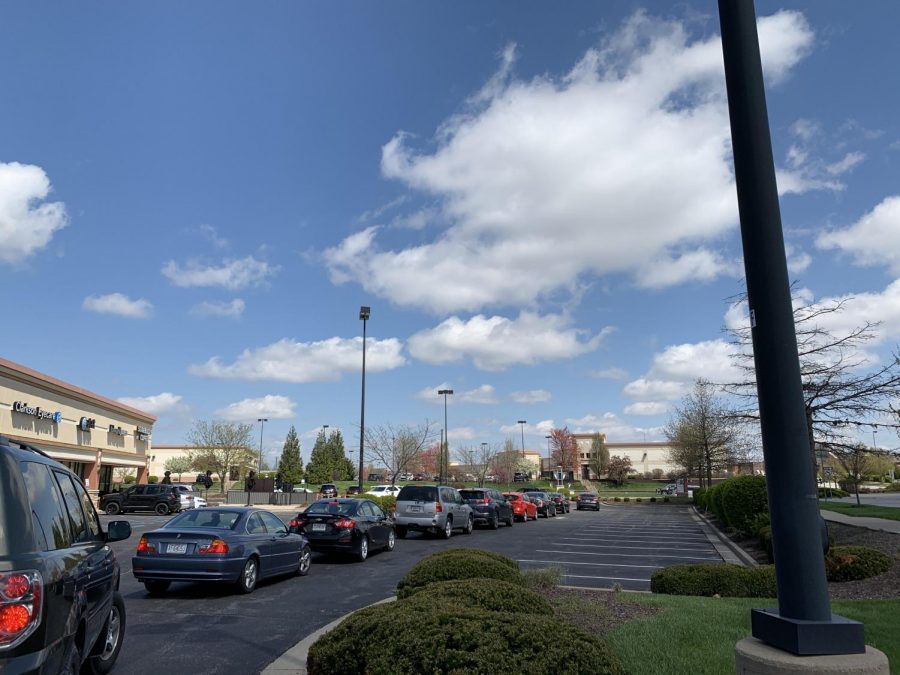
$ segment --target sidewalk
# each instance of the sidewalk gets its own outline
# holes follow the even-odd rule
[[[862,517],[850,516],[832,511],[820,510],[821,514],[825,520],[847,525],[861,527],[872,530],[900,534],[900,521],[891,520],[871,517]]]

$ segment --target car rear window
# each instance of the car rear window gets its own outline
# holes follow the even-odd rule
[[[463,499],[483,499],[485,496],[485,491],[479,490],[459,490],[460,493]]]
[[[397,501],[437,501],[437,489],[433,486],[414,486],[408,485],[403,487],[397,497]]]
[[[355,515],[360,502],[357,500],[343,502],[333,501],[321,500],[314,503],[306,510],[306,514],[350,515]]]
[[[169,529],[233,529],[240,516],[239,512],[219,511],[205,508],[197,510],[193,509],[174,517],[163,527]]]
[[[516,494],[505,494],[506,499],[510,501],[516,501],[520,499],[520,496]]]

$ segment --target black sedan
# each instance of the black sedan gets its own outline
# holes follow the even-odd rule
[[[599,499],[596,494],[588,492],[582,492],[577,495],[576,502],[576,510],[588,509],[592,509],[599,512],[600,506]]]
[[[173,518],[161,528],[147,533],[141,538],[132,561],[133,574],[153,595],[165,592],[173,581],[205,581],[235,584],[238,591],[245,594],[253,591],[260,579],[283,574],[306,575],[310,569],[311,551],[306,538],[301,534],[289,532],[283,522],[270,512],[254,508],[238,507],[214,507],[187,511]]]
[[[561,493],[557,493],[548,493],[555,505],[557,513],[570,513],[570,505],[568,497]]]
[[[394,520],[389,516],[376,504],[369,499],[346,498],[342,499],[325,499],[315,502],[290,522],[291,532],[304,533],[313,551],[326,553],[331,552],[349,553],[360,561],[364,561],[372,549],[385,549],[392,552],[395,544]]]

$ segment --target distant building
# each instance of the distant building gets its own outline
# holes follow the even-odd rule
[[[678,471],[678,467],[669,460],[669,455],[672,447],[670,443],[662,441],[636,442],[615,442],[606,440],[605,434],[601,434],[610,456],[630,457],[633,471],[640,474],[651,473],[658,468],[664,477],[670,472]],[[595,434],[573,434],[578,446],[578,458],[580,466],[580,478],[595,479],[599,477],[591,468],[591,448]]]

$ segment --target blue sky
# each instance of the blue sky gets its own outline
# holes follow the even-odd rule
[[[274,455],[291,423],[301,432],[305,456],[320,425],[342,428],[350,448],[358,441],[362,305],[370,305],[366,424],[443,422],[438,387],[451,386],[450,439],[456,445],[520,438],[516,420],[526,419],[525,444],[542,450],[550,427],[606,432],[610,440],[657,440],[668,413],[698,375],[721,382],[732,373],[722,327],[742,316],[727,300],[742,291],[742,270],[715,2],[568,2],[564,11],[545,2],[104,4],[4,3],[0,8],[0,265],[8,306],[2,356],[157,414],[154,443],[181,443],[194,418],[254,419],[266,415],[265,446]],[[809,303],[854,294],[836,329],[868,320],[882,321],[868,359],[887,359],[900,338],[900,141],[896,2],[759,2],[757,8],[791,274]]]

